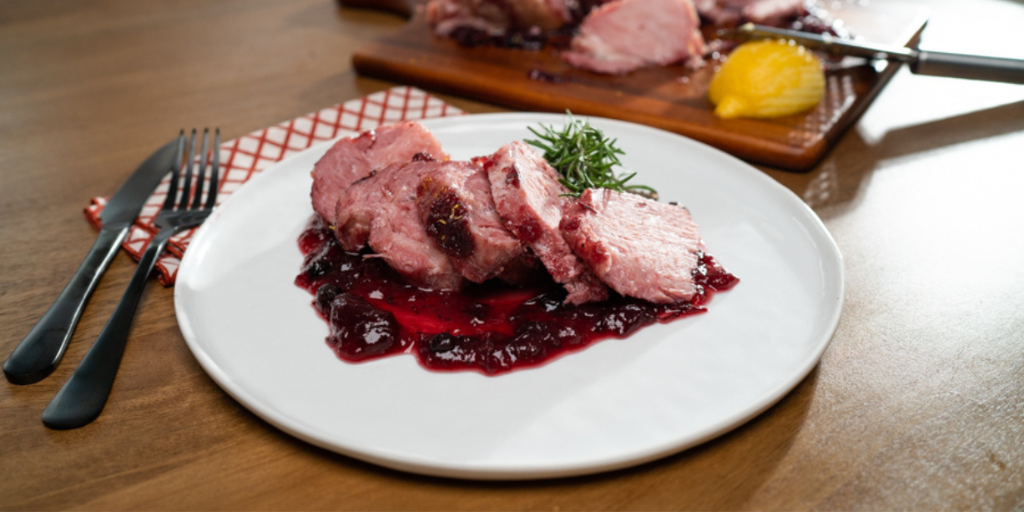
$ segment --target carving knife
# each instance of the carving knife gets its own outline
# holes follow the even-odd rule
[[[140,165],[109,201],[100,214],[102,227],[95,242],[79,268],[56,300],[4,363],[3,372],[10,382],[16,384],[30,384],[43,379],[53,371],[63,356],[87,301],[98,283],[101,276],[113,259],[146,201],[170,169],[177,150],[177,138],[155,152]]]
[[[906,63],[914,74],[1024,84],[1024,60],[928,51],[904,47],[874,44],[840,38],[826,34],[819,35],[746,23],[734,29],[720,31],[719,36],[740,41],[766,39],[787,39],[813,50],[823,51],[834,55],[863,57],[869,59],[885,59]]]

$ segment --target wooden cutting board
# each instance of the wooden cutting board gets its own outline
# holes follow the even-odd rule
[[[491,47],[461,47],[452,40],[434,37],[421,11],[415,7],[423,0],[342,0],[342,5],[386,10],[409,18],[409,22],[393,34],[363,46],[353,57],[354,68],[362,74],[522,110],[560,112],[620,119],[665,129],[706,143],[751,162],[799,172],[811,169],[864,111],[898,69],[898,64],[847,59],[826,71],[826,98],[807,113],[767,120],[744,119],[724,120],[714,117],[712,104],[707,100],[707,88],[713,74],[712,65],[693,72],[679,66],[643,69],[625,76],[608,76],[575,69],[562,62],[553,50],[534,51]],[[926,22],[926,14],[920,7],[903,4],[874,3],[864,6],[846,3],[831,12],[834,18],[842,19],[851,32],[867,41],[903,46],[915,44]]]

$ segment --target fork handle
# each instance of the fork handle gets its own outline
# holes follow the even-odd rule
[[[104,272],[116,255],[130,228],[129,222],[116,225],[104,225],[83,262],[55,301],[3,364],[3,372],[10,383],[22,385],[38,382],[53,372],[63,356],[87,302]]]
[[[170,230],[161,230],[154,236],[142,257],[117,307],[80,365],[42,413],[42,421],[48,427],[55,429],[69,429],[81,427],[95,420],[103,410],[113,384],[124,350],[134,314],[151,272],[174,231]]]

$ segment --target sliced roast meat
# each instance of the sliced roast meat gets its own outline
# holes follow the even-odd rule
[[[779,25],[791,19],[806,15],[805,0],[759,0],[752,2],[748,2],[741,10],[743,20],[765,25]]]
[[[787,21],[807,14],[805,0],[694,0],[695,5],[700,16],[712,24],[729,26],[748,21],[765,25],[778,26]]]
[[[696,224],[692,220],[688,211],[683,207],[661,203],[633,194],[616,192],[608,189],[588,189],[566,213],[560,226],[563,235],[575,252],[602,281],[619,293],[657,303],[666,303],[689,300],[698,292],[693,273],[697,267],[702,245]]]
[[[694,0],[694,4],[700,18],[708,23],[719,26],[734,26],[740,24],[742,4],[734,7],[721,0]],[[751,3],[747,0],[736,0],[743,3]]]
[[[576,304],[604,300],[608,295],[607,289],[582,263],[572,251],[558,229],[567,200],[563,195],[568,192],[558,181],[558,173],[544,159],[524,143],[514,142],[506,145],[490,156],[485,166],[487,170],[496,207],[506,226],[520,241],[529,246],[546,268],[554,280],[564,286],[569,293],[565,301]]]
[[[584,19],[571,43],[570,49],[561,55],[564,60],[574,66],[599,73],[612,74],[624,74],[647,66],[662,65],[684,62],[698,63],[705,52],[705,43],[700,31],[700,22],[692,0],[615,0],[592,10]]]
[[[367,245],[390,266],[418,286],[436,289],[460,289],[465,281],[445,253],[428,234],[418,209],[416,192],[424,176],[442,163],[422,156],[414,161],[390,165],[374,171],[368,176],[357,181],[342,192],[338,200],[334,226],[336,235],[346,250],[356,251]]]
[[[460,28],[478,30],[492,36],[504,35],[510,31],[527,31],[532,29],[546,31],[560,28],[572,19],[571,7],[575,5],[575,1],[565,0],[431,0],[426,7],[427,18],[436,35],[448,36]]]
[[[502,273],[506,266],[515,259],[523,257],[524,247],[514,235],[506,229],[495,208],[487,173],[480,164],[448,160],[425,173],[417,191],[417,198],[420,215],[426,226],[427,233],[449,257],[457,270],[470,281],[481,283]]]
[[[375,169],[381,168],[393,163],[406,163],[418,154],[427,154],[440,160],[449,158],[440,144],[428,130],[415,121],[407,121],[364,132],[356,136],[338,140],[315,165],[313,170],[312,203],[315,212],[328,222],[333,220],[338,199],[342,192],[355,181],[366,176]]]

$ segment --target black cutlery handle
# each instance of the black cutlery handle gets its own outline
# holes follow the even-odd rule
[[[916,62],[911,64],[911,71],[916,74],[1002,82],[1024,84],[1024,60],[938,52],[920,51]]]
[[[22,385],[38,382],[53,372],[65,352],[88,299],[98,283],[101,276],[114,258],[130,228],[130,223],[114,226],[104,226],[84,260],[67,285],[52,305],[11,354],[3,366],[3,372],[11,383]]]
[[[144,253],[120,302],[80,365],[42,413],[42,421],[46,426],[56,429],[68,429],[81,427],[95,420],[103,410],[117,373],[124,350],[135,311],[147,283],[149,275],[172,234],[169,230],[161,230],[152,240]]]

